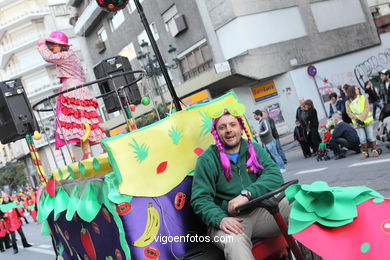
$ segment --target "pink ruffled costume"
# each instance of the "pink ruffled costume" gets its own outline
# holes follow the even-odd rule
[[[85,87],[60,95],[57,99],[56,115],[66,139],[68,143],[79,143],[85,132],[83,122],[88,123],[91,127],[91,132],[88,139],[91,144],[96,144],[106,137],[104,129],[100,125],[101,119],[96,110],[98,106],[97,100],[90,94],[88,87]],[[79,59],[72,50],[64,51],[57,53],[52,53],[45,44],[41,43],[38,48],[38,50],[44,60],[51,63],[56,64],[56,74],[60,79],[62,84],[59,91],[61,91],[86,83],[85,75],[81,63]],[[64,138],[59,128],[57,122],[55,137],[57,149],[65,145]]]

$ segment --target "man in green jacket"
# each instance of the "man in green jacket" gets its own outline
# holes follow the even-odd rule
[[[265,209],[259,208],[249,212],[240,213],[235,208],[247,202],[279,187],[284,183],[279,168],[266,151],[258,144],[242,138],[243,131],[248,132],[239,113],[228,105],[227,109],[220,108],[223,112],[212,114],[213,119],[212,130],[211,130],[217,145],[211,145],[199,158],[196,165],[192,188],[191,204],[194,210],[209,228],[209,233],[213,241],[224,253],[226,259],[254,259],[251,252],[252,246],[251,239],[275,236],[281,232],[273,218]],[[279,206],[282,214],[287,221],[290,209],[286,200],[282,200]]]

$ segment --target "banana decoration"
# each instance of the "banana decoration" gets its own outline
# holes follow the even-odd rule
[[[86,122],[82,122],[82,126],[83,125],[85,129],[85,133],[83,137],[82,138],[82,142],[86,142],[88,139],[90,135],[91,130],[91,126],[87,123]]]
[[[152,243],[157,235],[160,227],[160,217],[158,211],[154,207],[152,203],[148,203],[148,207],[147,211],[148,217],[144,232],[139,239],[133,242],[133,245],[137,247],[145,247]]]

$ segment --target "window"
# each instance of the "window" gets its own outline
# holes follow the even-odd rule
[[[22,70],[33,67],[37,65],[37,60],[41,60],[39,53],[34,50],[32,50],[19,55],[18,56],[17,58],[18,64]]]
[[[183,76],[183,80],[186,81],[192,78],[196,77],[200,74],[213,68],[213,61],[211,52],[207,42],[206,42],[199,46],[193,49],[189,52],[184,55],[179,59],[181,71]]]
[[[107,40],[107,34],[104,28],[105,27],[101,27],[97,32],[98,40],[103,42]]]
[[[120,51],[119,54],[120,56],[124,56],[128,58],[130,61],[134,59],[135,57],[136,59],[137,54],[135,50],[134,45],[135,44],[131,43],[129,44]]]
[[[116,30],[125,20],[125,18],[122,10],[121,10],[117,12],[113,17],[109,19],[109,21],[111,28],[112,31]]]
[[[131,13],[136,10],[136,8],[135,4],[133,0],[129,0],[128,6],[128,10],[130,14]]]
[[[162,93],[168,92],[168,88],[163,75],[161,74],[156,77],[157,83]],[[172,76],[170,71],[168,69],[168,74],[171,79],[172,79]],[[172,80],[172,83],[174,86],[173,82]]]
[[[154,22],[150,24],[150,29],[152,32],[154,39],[157,40],[159,39],[159,36],[156,24],[155,22]]]
[[[145,30],[143,30],[138,36],[138,43],[141,44],[142,40],[143,40],[149,43],[150,45],[150,41]],[[152,32],[154,39],[157,40],[159,39],[159,35],[157,30],[156,23],[151,23],[150,26],[150,28]]]
[[[166,30],[172,34],[175,30],[176,25],[175,24],[174,19],[175,17],[178,13],[177,9],[175,5],[172,5],[168,10],[164,12],[162,16],[164,21]]]

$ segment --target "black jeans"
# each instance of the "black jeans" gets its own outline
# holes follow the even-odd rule
[[[329,141],[329,145],[330,149],[334,152],[335,156],[340,155],[341,153],[341,147],[344,147],[349,149],[350,150],[358,151],[359,149],[359,145],[349,143],[345,138],[339,137],[340,138],[333,139],[333,138]]]
[[[21,238],[23,246],[25,247],[29,244],[28,243],[25,236],[23,231],[21,226],[17,231],[19,234]],[[17,250],[18,249],[16,241],[16,238],[15,231],[11,231],[13,232],[10,232],[12,241],[12,245],[15,250]]]

